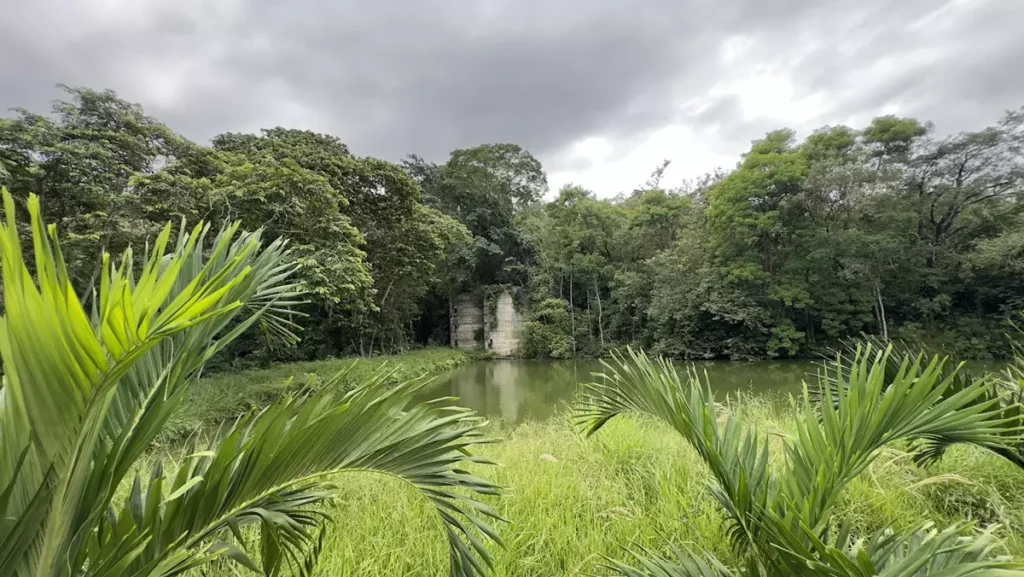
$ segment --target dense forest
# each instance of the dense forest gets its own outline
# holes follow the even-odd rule
[[[801,356],[819,353],[845,337],[864,333],[941,345],[962,358],[1005,356],[1005,319],[1024,307],[1024,110],[1009,113],[985,130],[943,137],[916,119],[881,116],[865,127],[825,126],[801,141],[789,130],[774,131],[754,142],[735,167],[674,188],[663,183],[664,164],[635,189],[606,200],[571,185],[550,196],[542,164],[518,144],[489,144],[453,151],[442,165],[411,155],[401,163],[358,157],[338,137],[277,127],[254,134],[225,133],[205,145],[190,141],[111,92],[70,88],[48,114],[21,109],[0,120],[0,181],[19,202],[38,193],[46,218],[60,229],[70,274],[81,295],[96,287],[100,248],[117,253],[132,245],[141,260],[146,244],[166,221],[231,220],[289,239],[308,298],[295,322],[304,330],[300,344],[280,348],[270,333],[253,333],[235,343],[220,362],[241,366],[351,354],[371,355],[449,341],[449,302],[457,292],[511,290],[527,312],[522,353],[527,356],[595,356],[627,343],[677,358],[748,358]]]

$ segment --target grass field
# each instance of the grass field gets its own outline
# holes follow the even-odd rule
[[[491,425],[492,434],[504,442],[482,447],[477,453],[501,464],[497,467],[477,466],[473,472],[509,488],[506,497],[488,499],[510,522],[497,527],[507,547],[494,549],[496,576],[602,575],[602,557],[626,558],[625,547],[640,546],[665,551],[666,543],[707,549],[724,561],[731,558],[719,508],[705,489],[709,476],[698,456],[676,433],[657,422],[639,418],[619,418],[591,439],[581,437],[565,416],[513,427]],[[940,463],[924,470],[913,464],[907,451],[890,448],[848,488],[837,513],[853,518],[862,530],[912,527],[930,519],[940,527],[969,519],[981,526],[999,523],[1002,552],[1024,558],[1024,473],[1002,459],[974,448],[954,447]],[[447,550],[436,514],[422,496],[399,480],[381,475],[352,473],[337,477],[337,498],[331,513],[334,520],[320,561],[320,575],[422,577],[447,575]],[[201,381],[174,422],[166,447],[173,451],[173,439],[264,404],[285,391],[329,376],[355,362],[351,359],[277,367],[270,370],[219,376]],[[792,420],[784,404],[765,398],[746,398],[728,408],[776,439],[790,431]],[[387,360],[399,370],[396,379],[438,373],[469,360],[465,354],[443,350],[426,350]],[[347,382],[352,383],[380,366],[385,359],[358,362]]]
[[[506,442],[487,447],[481,454],[503,465],[476,470],[509,488],[509,496],[491,500],[510,522],[499,527],[507,549],[495,549],[497,576],[600,575],[601,556],[625,558],[624,546],[640,545],[659,550],[667,543],[706,548],[723,560],[731,557],[718,506],[706,492],[707,473],[697,455],[672,431],[658,423],[640,419],[618,419],[590,440],[580,437],[565,418],[527,424],[511,430],[495,430]],[[999,523],[1006,553],[1024,557],[1024,474],[1005,461],[976,449],[954,448],[940,464],[924,470],[913,465],[904,451],[888,450],[848,490],[839,510],[865,529],[914,526],[929,519],[941,526],[971,518],[981,525]],[[333,513],[337,523],[329,537],[320,567],[323,575],[408,576],[446,576],[446,550],[437,519],[425,501],[400,481],[369,474],[354,474],[339,479],[338,503]],[[752,401],[740,410],[764,431],[785,433],[788,419],[761,402]]]

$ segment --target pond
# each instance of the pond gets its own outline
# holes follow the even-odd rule
[[[527,420],[541,420],[568,409],[579,383],[593,381],[592,374],[604,370],[599,360],[560,361],[528,360],[493,360],[475,362],[438,377],[431,386],[420,393],[418,400],[428,400],[443,396],[459,397],[455,404],[467,407],[488,418],[514,424]],[[706,371],[718,399],[738,393],[776,394],[780,401],[790,394],[799,395],[802,379],[812,383],[820,364],[810,360],[787,360],[750,362],[712,361],[695,363],[699,371]],[[971,371],[990,369],[994,365],[971,363]],[[680,372],[686,365],[679,364]]]

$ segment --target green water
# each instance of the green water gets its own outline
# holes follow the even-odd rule
[[[421,394],[421,400],[443,396],[459,397],[457,403],[495,420],[500,419],[512,424],[532,419],[544,419],[567,409],[579,383],[593,381],[592,373],[602,371],[600,361],[495,360],[472,363],[436,379],[435,384]],[[767,393],[772,392],[799,392],[801,380],[813,374],[818,366],[809,361],[747,362],[714,361],[697,364],[699,369],[706,370],[717,396],[724,398],[728,393],[743,392]]]
[[[602,371],[600,361],[495,360],[475,362],[437,378],[434,385],[422,392],[419,401],[445,396],[459,397],[456,404],[470,408],[489,418],[513,424],[532,419],[539,420],[567,410],[579,383],[593,380],[592,373]],[[698,370],[706,370],[717,399],[738,393],[775,394],[781,401],[790,393],[797,395],[801,390],[802,379],[813,383],[819,365],[811,360],[744,362],[716,361],[697,363]],[[987,364],[972,364],[971,371],[998,368]]]

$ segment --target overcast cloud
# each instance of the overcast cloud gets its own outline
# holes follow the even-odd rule
[[[355,153],[397,160],[412,152],[442,162],[450,150],[488,142],[517,142],[543,161],[553,189],[572,180],[606,196],[639,185],[662,158],[673,159],[667,184],[733,164],[752,140],[775,128],[790,127],[804,134],[823,124],[862,125],[878,114],[895,113],[934,121],[939,132],[975,129],[994,123],[1005,109],[1024,106],[1024,2],[1017,0],[407,0],[291,0],[0,0],[0,109],[22,106],[42,112],[58,94],[55,83],[114,89],[178,131],[201,142],[224,131],[252,131],[278,125],[313,129],[341,136]]]

